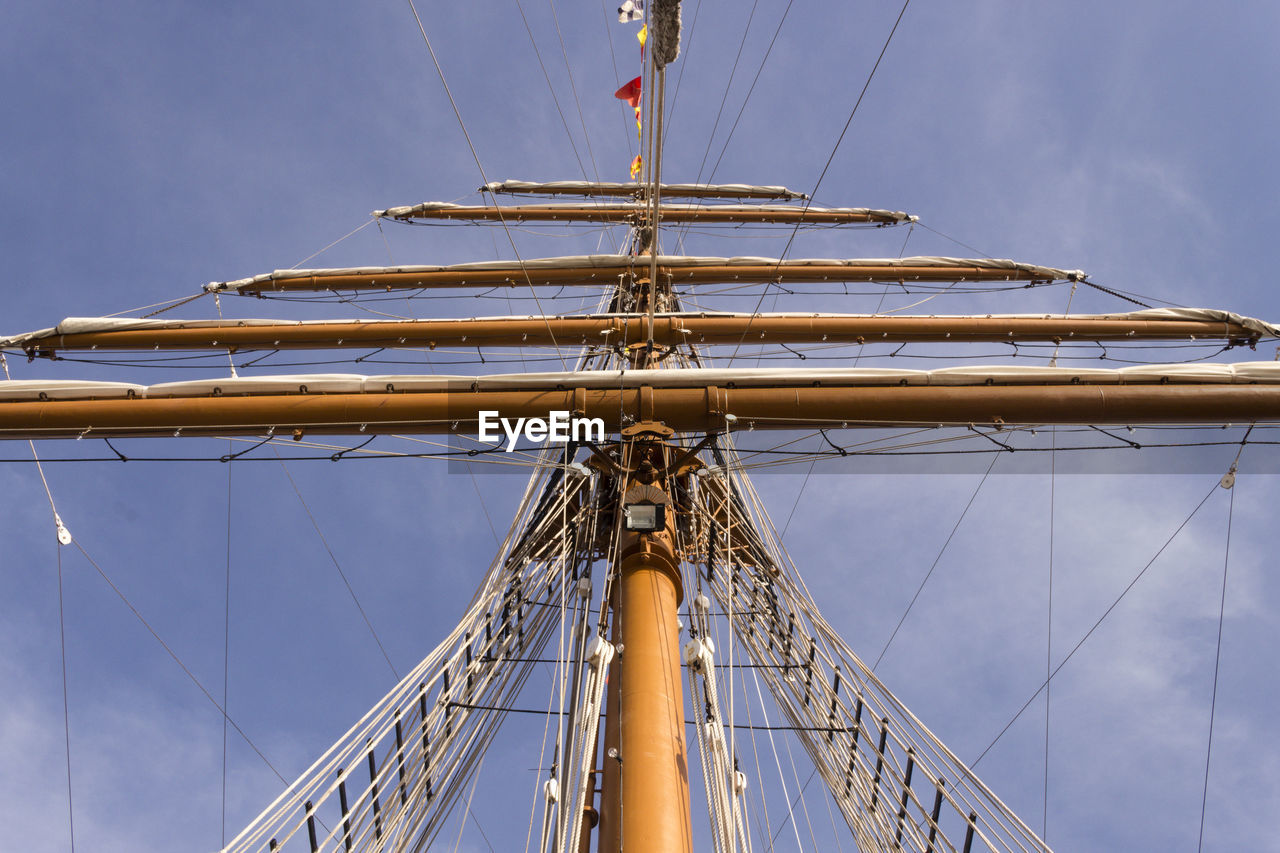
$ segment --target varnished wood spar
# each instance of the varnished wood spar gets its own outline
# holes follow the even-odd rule
[[[637,183],[565,181],[561,182],[542,182],[504,181],[487,184],[481,191],[508,194],[562,195],[585,197],[637,197],[645,190],[645,186]],[[777,186],[753,186],[730,184],[660,184],[661,192],[665,197],[750,199],[769,200],[803,200],[809,197],[805,194]]]
[[[621,770],[621,845],[615,852],[601,846],[601,853],[630,853],[634,851],[693,852],[680,651],[678,608],[682,598],[680,559],[675,555],[676,512],[667,512],[663,528],[649,532],[620,531],[615,576],[620,585],[618,617],[625,648],[620,668],[619,723]],[[645,296],[636,307],[646,311],[647,348],[632,355],[632,364],[648,366],[655,360],[654,323],[660,300],[669,294],[669,283],[658,281],[658,232],[661,222],[662,117],[664,112],[665,64],[672,57],[658,61],[673,37],[678,38],[678,5],[658,0],[651,12],[655,29],[648,54],[649,148],[645,160],[650,182],[647,215],[649,270],[635,282]],[[624,442],[623,463],[629,471],[666,468],[666,448],[652,444],[648,437]],[[637,486],[646,482],[645,499],[671,504],[665,476],[637,475]],[[654,419],[641,416],[647,402],[641,389],[634,418],[638,423]],[[677,33],[662,23],[675,7]],[[625,513],[626,496],[615,496],[615,513]],[[590,406],[582,392],[574,392],[585,415]]]
[[[645,205],[616,203],[595,205],[567,204],[472,206],[429,203],[378,211],[379,215],[400,221],[439,220],[525,222],[535,221],[558,222],[639,223],[649,218]],[[822,225],[859,224],[894,224],[909,221],[907,214],[893,211],[856,208],[826,208],[771,205],[744,205],[722,204],[705,206],[689,204],[663,204],[660,213],[662,220],[675,223],[738,224],[794,223]]]
[[[126,329],[59,335],[31,340],[23,346],[33,353],[88,349],[239,350],[428,347],[497,347],[643,343],[646,338],[646,318],[601,317],[513,318],[491,319],[285,323],[266,325],[234,325]],[[682,344],[731,345],[762,343],[793,343],[1029,342],[1203,339],[1256,340],[1260,335],[1236,323],[1204,320],[1052,317],[1006,318],[988,317],[824,315],[802,314],[787,316],[718,315],[689,315],[654,317],[654,341],[664,347]]]
[[[621,418],[661,422],[678,431],[702,432],[724,428],[724,413],[734,414],[738,428],[775,429],[814,427],[943,424],[1115,424],[1280,422],[1280,386],[1236,384],[1077,385],[832,387],[564,389],[521,391],[484,391],[309,394],[0,402],[0,438],[118,437],[156,435],[260,435],[272,430],[281,435],[300,429],[304,434],[475,433],[479,410],[495,410],[505,417],[546,417],[550,411],[568,411],[602,419],[611,433],[619,430]]]
[[[245,294],[287,291],[387,290],[474,287],[615,285],[621,276],[632,276],[649,266],[649,258],[644,255],[587,265],[581,263],[471,266],[420,269],[318,270],[272,274],[241,281],[206,286],[211,291],[227,290]],[[1037,267],[1010,267],[962,264],[946,265],[905,262],[850,265],[835,263],[802,263],[788,260],[753,263],[689,263],[676,258],[659,258],[656,271],[666,284],[711,284],[781,282],[872,282],[1049,281],[1058,271]]]
[[[619,607],[616,616],[620,623],[623,646],[618,674],[620,678],[618,702],[619,728],[618,756],[605,759],[619,763],[621,850],[692,851],[689,788],[679,641],[678,608],[683,596],[679,564],[673,546],[677,513],[668,511],[665,529],[652,533],[622,532],[618,554]]]

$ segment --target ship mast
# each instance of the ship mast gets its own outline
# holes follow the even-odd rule
[[[679,511],[671,497],[674,474],[669,465],[677,449],[667,443],[674,431],[657,421],[643,419],[620,432],[620,457],[625,475],[613,497],[613,513],[626,527],[610,571],[617,588],[610,602],[616,644],[625,650],[612,666],[617,689],[609,695],[605,768],[602,777],[599,853],[620,853],[625,850],[655,850],[689,853],[693,850],[681,672],[679,607],[683,599],[681,564],[674,546]],[[648,102],[647,212],[634,239],[648,257],[648,275],[635,282],[646,318],[646,341],[630,357],[632,369],[645,370],[662,367],[655,339],[655,317],[661,299],[658,265],[661,206],[662,125],[665,72],[679,38],[679,1],[659,0],[650,7],[649,28],[652,38],[646,64]]]
[[[998,429],[1046,424],[1117,425],[1280,422],[1280,363],[1145,366],[1121,370],[993,367],[933,370],[845,369],[669,369],[671,361],[713,346],[819,344],[1222,340],[1225,347],[1250,346],[1280,331],[1256,319],[1208,310],[1144,311],[1103,315],[892,315],[682,311],[673,284],[807,282],[1082,282],[1083,272],[993,259],[915,258],[820,260],[665,256],[660,245],[661,222],[887,226],[915,221],[902,211],[788,205],[807,196],[778,187],[662,184],[663,47],[656,22],[646,66],[649,117],[645,181],[640,184],[494,184],[489,192],[607,197],[608,203],[469,206],[435,203],[387,208],[374,215],[405,222],[530,221],[628,223],[634,253],[472,264],[285,271],[207,285],[206,292],[250,296],[471,287],[613,287],[611,312],[575,316],[293,322],[84,319],[0,341],[39,359],[69,351],[152,349],[238,352],[312,348],[583,346],[612,358],[613,370],[466,377],[252,376],[158,384],[23,381],[0,383],[0,438],[102,438],[175,435],[313,437],[318,435],[475,434],[482,410],[525,419],[560,410],[603,421],[611,439],[592,446],[584,466],[568,451],[539,508],[557,504],[573,524],[545,511],[528,513],[515,544],[499,556],[465,625],[378,706],[346,745],[317,762],[315,778],[282,794],[279,823],[246,828],[243,847],[275,849],[276,833],[315,831],[317,808],[306,791],[327,793],[350,776],[351,754],[367,762],[369,783],[350,808],[342,788],[341,840],[427,837],[444,781],[473,755],[453,741],[470,715],[503,713],[497,672],[550,617],[527,615],[531,595],[574,580],[589,599],[591,562],[607,563],[605,618],[589,654],[584,620],[578,659],[593,668],[581,691],[604,703],[603,734],[597,731],[598,710],[567,721],[570,735],[547,798],[577,777],[579,801],[562,800],[555,830],[561,849],[589,850],[596,813],[598,851],[693,850],[683,670],[711,669],[708,645],[693,642],[682,656],[679,611],[688,595],[682,570],[701,554],[708,563],[723,537],[730,570],[756,569],[749,583],[706,581],[751,622],[749,638],[768,636],[778,671],[805,673],[786,685],[825,727],[804,729],[827,760],[823,774],[856,837],[923,849],[967,849],[976,835],[992,849],[1047,849],[944,748],[894,703],[873,675],[818,651],[822,624],[782,582],[764,531],[756,529],[726,470],[719,440],[732,429],[816,431],[893,425]],[[695,722],[706,727],[711,699],[692,694]],[[570,539],[576,551],[553,567],[551,544]],[[717,455],[718,475],[703,477],[706,452]],[[948,841],[939,814],[945,801],[954,820]],[[731,830],[717,849],[736,849]],[[916,793],[912,773],[930,783]]]

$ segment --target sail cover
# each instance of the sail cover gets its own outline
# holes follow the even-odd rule
[[[1082,281],[1087,276],[1082,270],[1064,270],[1005,259],[965,259],[946,257],[827,259],[784,259],[757,257],[732,257],[658,256],[657,263],[663,273],[679,280],[678,271],[690,272],[702,268],[728,268],[725,280],[746,281],[753,277],[762,280],[784,279],[791,273],[803,278],[872,281],[916,280],[926,275],[930,280],[957,281],[972,277],[990,280]],[[510,261],[492,261],[445,265],[417,265],[328,269],[289,269],[232,281],[211,282],[203,288],[208,292],[256,292],[281,289],[327,289],[323,279],[463,273],[478,273],[473,285],[485,286],[497,283],[524,284],[532,281],[533,273],[556,272],[556,284],[598,284],[615,274],[647,266],[650,261],[645,255],[584,255]],[[412,288],[432,286],[427,279],[398,284]],[[331,289],[349,289],[354,282],[341,280]],[[370,282],[380,288],[394,282]],[[538,277],[544,283],[553,283],[551,278]],[[468,286],[465,281],[448,286]]]
[[[503,181],[488,183],[480,188],[481,192],[516,194],[628,196],[641,194],[647,190],[647,186],[636,182],[597,182],[569,180],[545,182],[535,182],[510,179]],[[790,200],[806,200],[808,195],[781,186],[730,184],[663,183],[659,185],[662,197],[733,198],[748,198]]]
[[[753,369],[619,370],[483,375],[401,375],[311,374],[229,377],[163,383],[147,386],[115,382],[31,380],[0,381],[0,401],[67,400],[225,396],[253,394],[361,394],[502,391],[532,391],[563,388],[769,388],[1030,385],[1139,385],[1162,384],[1225,385],[1280,385],[1280,362],[1245,362],[1233,364],[1152,364],[1117,369],[1057,368],[1033,366],[970,366],[923,370],[872,368]]]
[[[355,323],[368,327],[404,325],[406,321],[385,319],[333,320],[284,320],[262,319],[205,320],[153,319],[110,317],[68,317],[55,326],[0,338],[0,347],[26,348],[54,338],[76,335],[148,330],[191,329],[225,329],[255,327],[299,327],[318,328]],[[1098,320],[1128,322],[1167,322],[1186,321],[1216,323],[1224,327],[1243,328],[1258,337],[1280,338],[1280,326],[1258,319],[1223,310],[1202,308],[1163,308],[1111,314],[1067,314],[1068,319],[1084,321]],[[764,322],[770,319],[809,318],[815,319],[874,318],[878,315],[771,312],[743,315],[728,312],[660,313],[654,315],[659,320],[695,321],[701,319],[729,318],[746,316]],[[431,324],[488,322],[533,323],[544,322],[548,319],[585,320],[634,319],[624,314],[569,314],[550,317],[509,315],[418,321]],[[1065,315],[1037,314],[990,314],[980,316],[987,320],[1055,319]],[[964,321],[973,318],[969,315],[928,315],[929,319]],[[895,315],[894,319],[911,320],[919,315]]]
[[[480,207],[444,202],[425,202],[414,205],[398,206],[372,212],[373,217],[394,219],[425,218],[450,219],[454,213],[460,219],[477,219],[485,215],[509,220],[575,218],[572,214],[581,214],[580,218],[619,220],[648,212],[649,206],[641,202],[626,204],[604,205],[593,203],[563,203],[551,205],[503,206]],[[711,218],[717,215],[738,214],[748,221],[770,221],[771,217],[790,221],[796,217],[817,222],[857,217],[884,223],[914,222],[919,218],[901,211],[860,207],[830,208],[826,207],[765,204],[747,205],[684,203],[664,202],[661,206],[662,217]]]

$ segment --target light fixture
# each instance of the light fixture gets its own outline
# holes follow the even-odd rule
[[[625,528],[632,531],[649,532],[660,530],[665,526],[665,505],[650,503],[635,503],[624,505],[624,514]]]

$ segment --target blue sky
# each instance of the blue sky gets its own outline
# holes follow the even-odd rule
[[[292,266],[368,221],[368,210],[421,201],[469,198],[482,180],[406,4],[293,3],[192,5],[77,2],[12,8],[0,40],[6,129],[0,136],[5,334],[193,295],[202,284]],[[1089,271],[1096,282],[1180,304],[1225,308],[1275,321],[1280,307],[1268,270],[1277,228],[1276,7],[1249,1],[1210,11],[1190,2],[913,2],[818,190],[819,203],[902,209],[921,217],[906,254],[984,254]],[[71,531],[205,685],[221,694],[225,564],[232,561],[229,710],[284,773],[300,771],[394,682],[279,464],[53,463],[45,467],[58,509]],[[1229,494],[1220,490],[1053,683],[1048,839],[1058,849],[1191,849],[1197,832]],[[220,845],[221,718],[77,552],[62,551],[76,835],[83,850],[213,849]],[[781,17],[781,3],[759,4],[731,79],[750,4],[689,3],[664,170],[669,179],[713,178],[813,189],[899,8],[897,3],[795,4],[727,146],[725,140]],[[1043,675],[1050,480],[1031,475],[988,480],[878,672],[962,758],[977,756]],[[569,129],[561,120],[516,3],[418,4],[486,177],[624,179],[634,144],[629,116],[611,92],[639,71],[633,36],[593,3],[557,5],[571,85],[550,5],[524,1],[524,10]],[[434,646],[462,609],[493,550],[487,514],[501,531],[522,486],[518,478],[450,474],[439,464],[297,462],[288,468],[401,671]],[[874,659],[977,484],[977,476],[814,477],[766,472],[757,483],[779,524],[795,511],[785,541],[827,616],[862,655]],[[0,649],[0,821],[16,850],[67,850],[56,546],[43,490],[30,464],[0,464]],[[1245,452],[1236,498],[1205,849],[1265,848],[1280,794],[1274,731],[1277,584],[1266,571],[1275,479],[1246,476],[1256,448]],[[1072,646],[1214,484],[1219,469],[1192,476],[1059,477],[1054,488],[1054,649]],[[370,226],[306,264],[444,263],[511,255],[501,231]],[[982,762],[978,773],[1034,826],[1041,825],[1044,706],[1038,703]],[[242,742],[228,750],[230,834],[275,796],[275,781]],[[804,234],[790,256],[896,256],[905,232]],[[161,380],[193,371],[10,361],[13,375]],[[530,301],[399,301],[388,309],[433,317],[534,311]],[[942,311],[1063,311],[1064,291],[993,296]],[[227,316],[341,316],[344,308],[223,299]],[[596,251],[596,235],[543,236],[516,234],[522,257]],[[690,234],[689,254],[775,254],[780,239],[713,241]],[[874,311],[873,301],[799,299],[776,308]],[[525,831],[479,815],[498,847],[517,846]],[[1124,310],[1124,303],[1082,289],[1073,310]],[[155,452],[217,455],[226,445],[147,444]],[[106,449],[46,442],[41,456],[98,455]],[[206,298],[173,315],[213,316]],[[488,849],[467,828],[461,849]],[[17,442],[0,449],[6,460],[28,453]],[[1273,343],[1240,357],[1276,357]],[[539,758],[510,748],[524,770]],[[451,373],[519,368],[467,365]],[[277,366],[275,372],[348,370]]]

